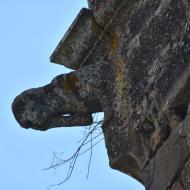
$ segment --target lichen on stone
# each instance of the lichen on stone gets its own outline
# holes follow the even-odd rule
[[[70,73],[57,76],[50,83],[45,86],[34,89],[30,89],[17,96],[13,103],[12,107],[15,117],[22,127],[40,130],[45,130],[56,127],[86,126],[92,123],[92,114],[98,112],[104,112],[104,121],[102,125],[110,166],[133,177],[143,184],[147,190],[174,190],[178,188],[185,190],[190,189],[189,182],[190,130],[189,123],[190,89],[189,91],[190,79],[190,4],[188,0],[154,0],[132,1],[106,0],[102,1],[94,0],[89,0],[90,10],[83,9],[53,54],[51,61],[62,64],[76,70]]]

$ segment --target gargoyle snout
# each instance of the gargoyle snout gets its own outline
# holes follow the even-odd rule
[[[32,123],[29,121],[27,121],[23,120],[23,116],[25,109],[25,104],[22,100],[21,97],[17,96],[14,100],[12,104],[12,110],[15,118],[20,125],[22,127],[27,129],[30,128]]]
[[[31,89],[24,92],[15,98],[12,104],[12,110],[16,120],[17,120],[21,127],[28,129],[29,128],[37,129],[43,124],[45,119],[48,118],[46,114],[48,114],[49,113],[44,114],[43,108],[43,104],[39,104],[39,108],[36,104],[40,102],[40,98],[41,88],[37,89]]]

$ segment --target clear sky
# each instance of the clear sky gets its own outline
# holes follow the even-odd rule
[[[11,104],[15,96],[27,89],[44,85],[50,82],[52,78],[61,73],[68,72],[64,67],[49,62],[49,57],[81,8],[87,6],[86,0],[0,0],[0,53],[1,57],[0,62],[1,67],[0,82],[0,107],[1,105],[0,119],[0,189],[5,190],[45,190],[49,185],[59,183],[64,178],[67,167],[62,167],[55,171],[43,171],[42,169],[49,166],[54,152],[59,154],[63,152],[66,155],[70,155],[77,147],[77,141],[80,140],[83,129],[73,128],[65,129],[67,128],[52,129],[45,132],[30,130],[26,130],[19,127],[12,114],[11,109]],[[89,156],[88,154],[81,157],[77,163],[72,178],[67,182],[62,185],[51,188],[57,190],[73,190],[80,189],[87,190],[108,189],[113,190],[117,189],[122,190],[145,190],[142,186],[134,180],[126,175],[109,168],[108,160],[104,143],[102,142],[94,148],[92,161],[88,180],[85,179],[87,172]]]

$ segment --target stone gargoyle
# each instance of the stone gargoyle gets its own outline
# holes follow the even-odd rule
[[[108,0],[101,1],[97,0],[88,0],[90,9],[82,9],[50,58],[51,62],[63,65],[76,71],[58,76],[48,85],[38,88],[25,91],[14,100],[12,107],[15,117],[22,127],[40,130],[45,130],[56,127],[84,126],[93,123],[92,114],[98,112],[104,112],[104,121],[102,127],[109,159],[110,166],[133,177],[143,184],[147,190],[190,190],[190,87],[190,2],[186,0]]]
[[[95,70],[92,66],[88,66],[84,68],[77,71],[72,72],[68,74],[63,74],[56,77],[48,84],[42,87],[32,89],[25,91],[16,97],[12,105],[13,112],[15,117],[22,127],[27,128],[32,128],[38,130],[46,130],[51,128],[60,127],[83,126],[90,125],[93,121],[92,114],[98,112],[102,112],[101,100],[99,96],[103,94],[97,91],[101,90],[100,89],[99,85],[103,85],[99,82],[103,80],[99,77],[102,77],[100,72],[98,76],[94,76],[97,73],[98,65]],[[107,63],[102,66],[106,67]],[[103,65],[99,62],[99,66]]]

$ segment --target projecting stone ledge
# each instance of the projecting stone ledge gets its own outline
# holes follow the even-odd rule
[[[84,8],[83,8],[78,15],[62,39],[53,53],[50,58],[50,61],[59,64],[64,65],[64,66],[74,70],[77,69],[94,61],[94,59],[87,62],[89,52],[90,52],[91,49],[93,51],[94,46],[96,46],[96,52],[98,49],[98,53],[93,52],[93,54],[98,54],[98,59],[100,59],[102,54],[106,51],[105,44],[107,42],[104,42],[108,37],[108,33],[104,32],[102,27],[101,27],[96,23],[91,10]],[[104,36],[104,39],[103,43],[102,44],[102,39]]]
[[[12,106],[15,117],[22,127],[40,130],[47,130],[54,127],[86,126],[92,123],[92,113],[104,111],[104,122],[102,126],[109,159],[110,166],[133,177],[143,184],[147,190],[189,190],[190,168],[190,62],[190,2],[186,0],[126,0],[122,1],[112,0],[97,1],[99,0],[88,0],[91,10],[83,9],[52,56],[52,61],[76,70],[68,74],[64,74],[56,77],[46,86],[25,91],[16,98]]]

